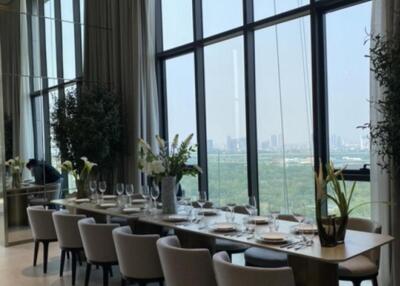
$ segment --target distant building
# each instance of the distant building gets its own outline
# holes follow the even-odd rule
[[[227,151],[232,152],[242,152],[246,151],[246,149],[247,143],[246,138],[233,138],[229,136],[227,138]]]

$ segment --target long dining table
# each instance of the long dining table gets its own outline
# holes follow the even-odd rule
[[[186,232],[192,236],[196,236],[206,237],[214,239],[220,238],[248,245],[287,253],[289,264],[293,270],[297,286],[339,286],[338,269],[338,263],[346,261],[354,257],[391,242],[395,239],[388,235],[347,230],[346,234],[345,243],[333,247],[322,247],[316,234],[312,239],[313,243],[298,249],[294,248],[280,247],[283,245],[262,242],[258,240],[256,235],[246,234],[225,233],[213,231],[211,226],[220,222],[226,222],[225,211],[218,211],[216,215],[212,216],[204,216],[200,222],[173,222],[167,219],[167,216],[162,214],[160,210],[150,212],[146,211],[128,214],[123,212],[119,207],[103,208],[93,202],[78,203],[73,199],[65,199],[61,200],[54,200],[52,203],[63,206],[72,211],[77,210],[112,217],[117,217],[127,219],[129,225],[135,225],[135,223],[147,224],[176,230],[182,232]],[[289,221],[279,220],[279,232],[284,233],[293,238],[296,236],[293,232],[293,228],[297,224]],[[255,233],[259,233],[271,230],[267,224],[255,225]],[[245,215],[241,214],[234,214],[234,222],[241,223]]]

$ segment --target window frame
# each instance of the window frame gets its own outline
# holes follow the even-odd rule
[[[160,119],[161,133],[164,138],[168,138],[168,130],[167,97],[165,85],[166,79],[165,60],[192,52],[195,56],[196,109],[198,148],[198,161],[204,172],[199,177],[199,190],[208,190],[206,115],[204,69],[204,47],[211,44],[242,35],[244,39],[246,116],[248,196],[254,195],[259,203],[259,178],[258,173],[256,95],[255,74],[255,47],[254,34],[256,30],[305,16],[310,16],[311,46],[312,88],[312,109],[314,160],[314,167],[317,171],[321,160],[324,167],[329,160],[329,129],[327,83],[325,14],[333,11],[364,3],[371,0],[310,0],[309,4],[260,20],[254,21],[254,0],[243,0],[243,25],[205,38],[203,36],[202,0],[193,0],[193,42],[192,42],[163,51],[163,45],[161,0],[156,0],[156,35],[157,79],[159,90],[159,99],[161,114]],[[344,179],[354,181],[370,181],[369,169],[365,167],[359,170],[344,170]]]

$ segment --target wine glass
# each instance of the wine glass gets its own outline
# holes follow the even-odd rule
[[[249,199],[249,203],[245,205],[246,210],[250,216],[252,216],[256,215],[257,211],[257,204],[256,197],[254,196],[250,196]]]
[[[132,200],[131,198],[134,192],[134,188],[133,184],[127,184],[125,190],[126,194],[128,197],[128,205],[131,206],[132,204]]]
[[[153,184],[152,188],[151,189],[151,197],[153,201],[154,208],[157,208],[157,200],[160,194],[160,192],[159,188],[157,184]]]
[[[100,181],[99,184],[99,190],[101,193],[101,199],[103,203],[104,200],[104,194],[107,188],[107,185],[105,181]]]
[[[302,225],[305,219],[305,205],[301,202],[299,202],[295,201],[297,202],[292,202],[291,210],[292,214],[294,217],[299,223],[299,232],[301,235],[304,240],[304,236],[301,230],[303,229]]]
[[[280,207],[277,205],[273,204],[269,204],[269,212],[273,219],[273,225],[276,231],[277,227],[277,219],[280,214]]]
[[[204,191],[200,191],[199,194],[198,201],[197,201],[201,209],[201,213],[204,214],[203,208],[207,201],[207,193]]]
[[[122,196],[124,193],[125,189],[125,185],[122,183],[117,183],[116,186],[116,192],[118,196],[118,199],[120,206],[122,203],[121,204]]]
[[[95,180],[91,180],[89,183],[89,188],[91,192],[92,201],[93,200],[97,199],[97,181]]]

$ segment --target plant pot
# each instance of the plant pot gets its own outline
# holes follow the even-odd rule
[[[78,199],[85,198],[89,197],[87,195],[86,182],[81,180],[76,180],[77,196]]]
[[[330,216],[317,219],[318,233],[320,240],[321,246],[326,247],[333,247],[339,244],[344,243],[347,226],[348,220],[347,216],[343,217]]]
[[[21,187],[21,183],[22,179],[21,173],[17,172],[16,172],[12,174],[12,187],[15,188],[19,188]]]
[[[176,214],[177,210],[176,189],[177,191],[176,177],[164,177],[161,182],[161,192],[162,206],[162,210],[163,214]]]

